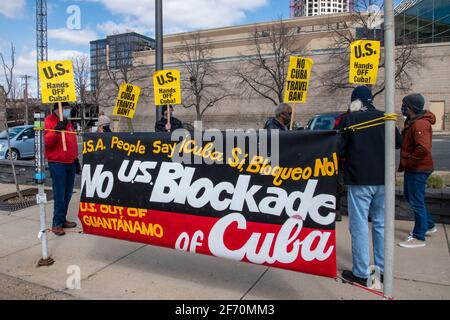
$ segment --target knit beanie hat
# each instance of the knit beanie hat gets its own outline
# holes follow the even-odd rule
[[[372,99],[373,99],[371,91],[367,86],[357,86],[353,91],[351,97],[351,102],[352,102],[358,99],[366,106],[368,105],[372,105]]]
[[[402,101],[404,105],[405,105],[415,113],[420,115],[423,111],[425,103],[425,99],[424,98],[421,94],[416,93],[405,96]]]

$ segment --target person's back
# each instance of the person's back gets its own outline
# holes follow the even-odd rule
[[[360,130],[354,131],[349,130],[343,134],[343,149],[340,155],[345,158],[345,185],[384,185],[384,178],[385,130],[384,124]],[[350,113],[343,116],[339,124],[338,128],[344,128],[376,119],[383,118],[384,112],[371,107],[368,111],[359,111]]]

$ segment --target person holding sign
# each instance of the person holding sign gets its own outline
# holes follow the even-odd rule
[[[282,103],[276,108],[275,113],[275,117],[271,118],[265,123],[264,128],[264,129],[269,130],[277,129],[282,131],[286,131],[289,130],[288,127],[291,121],[292,113],[292,108],[289,104],[283,103]]]
[[[44,134],[45,154],[48,161],[49,169],[52,179],[52,187],[54,198],[53,226],[52,230],[56,235],[61,236],[65,234],[64,228],[75,228],[77,223],[66,220],[67,213],[73,190],[75,175],[80,169],[78,158],[78,148],[77,139],[74,128],[71,122],[67,119],[70,114],[70,104],[65,102],[62,105],[62,116],[58,108],[58,103],[54,104],[52,113],[45,118],[45,130]],[[66,151],[64,151],[63,144],[61,137],[62,133],[66,133]],[[62,117],[63,121],[60,121],[60,117]]]
[[[178,129],[182,129],[183,125],[181,121],[173,116],[173,109],[172,105],[169,105],[169,109],[165,104],[163,107],[162,105],[162,111],[163,117],[155,123],[155,132],[172,132]]]

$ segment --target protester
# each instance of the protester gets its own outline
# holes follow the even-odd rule
[[[169,129],[168,120],[167,122],[168,118],[167,106],[165,104],[162,108],[163,117],[155,123],[155,131],[158,132],[172,132],[178,129],[184,128],[183,127],[183,123],[178,119],[173,116],[173,109],[172,105],[169,105],[170,115],[170,127]]]
[[[370,275],[369,266],[370,261],[369,245],[368,216],[370,211],[372,219],[372,237],[374,256],[374,262],[382,274],[384,269],[384,174],[385,169],[384,162],[385,128],[384,124],[356,131],[348,130],[342,136],[340,157],[345,158],[344,175],[344,182],[348,190],[348,203],[349,225],[352,242],[352,270],[343,270],[342,277],[346,280],[365,286]],[[373,106],[371,90],[365,86],[358,86],[352,91],[351,102],[359,105],[359,110],[349,113],[342,118],[337,128],[340,129],[384,117],[384,113]],[[401,137],[398,131],[396,135],[397,147],[400,149]]]
[[[78,159],[78,147],[76,134],[70,133],[65,133],[66,147],[66,152],[63,148],[62,135],[62,131],[74,132],[74,128],[71,122],[67,118],[70,113],[70,105],[67,103],[62,103],[64,120],[60,121],[58,108],[58,104],[54,104],[52,112],[45,120],[44,142],[45,144],[45,154],[48,161],[49,169],[53,182],[52,186],[54,201],[53,224],[52,230],[56,235],[61,236],[65,234],[64,228],[74,228],[77,224],[66,219],[67,213],[73,190],[75,174],[80,171],[80,167]]]
[[[292,107],[288,104],[284,103],[280,103],[277,107],[275,111],[275,117],[270,118],[264,125],[264,129],[270,130],[275,129],[282,130],[280,131],[285,131],[289,130],[289,126],[291,121],[292,113]]]
[[[110,125],[111,121],[109,117],[105,115],[104,111],[101,111],[99,114],[98,123],[98,127],[97,131],[102,133],[103,132],[111,132]]]
[[[402,113],[406,118],[403,131],[402,130],[403,142],[400,158],[399,172],[404,172],[404,196],[414,212],[415,220],[414,228],[405,241],[399,243],[399,247],[412,248],[424,247],[426,244],[425,237],[437,231],[435,224],[431,215],[426,208],[425,199],[425,191],[427,180],[430,175],[433,171],[433,160],[431,151],[432,147],[432,126],[436,121],[435,115],[429,111],[424,110],[425,100],[421,94],[411,94],[403,98]]]
[[[336,221],[342,221],[342,199],[344,195],[345,190],[344,175],[344,170],[343,170],[345,163],[345,158],[338,158],[338,167],[339,167],[337,180],[336,201]],[[361,110],[362,106],[363,106],[361,100],[357,99],[353,101],[352,100],[347,110],[343,113],[338,116],[335,120],[334,129],[337,129],[343,117],[347,115],[351,112],[355,112]],[[370,213],[369,214],[369,222],[371,222]]]

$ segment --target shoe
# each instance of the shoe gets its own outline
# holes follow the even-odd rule
[[[426,242],[415,238],[412,236],[410,236],[404,241],[397,244],[401,247],[408,248],[415,248],[424,247],[426,246]]]
[[[353,275],[352,271],[348,270],[344,270],[342,273],[342,278],[345,278],[343,279],[349,282],[356,283],[357,283],[363,286],[367,287],[367,278],[361,278]]]
[[[432,234],[437,232],[437,229],[435,225],[434,227],[431,227],[433,228],[427,230],[425,234],[425,236],[430,236]],[[411,231],[409,234],[409,236],[413,237],[411,236],[413,236],[413,232]]]
[[[78,225],[74,222],[66,221],[65,223],[64,221],[63,228],[74,228]]]
[[[65,231],[64,231],[63,227],[59,226],[57,227],[53,227],[52,230],[53,233],[58,236],[62,236],[65,235]]]

